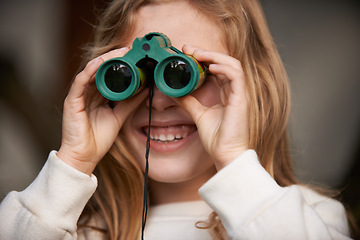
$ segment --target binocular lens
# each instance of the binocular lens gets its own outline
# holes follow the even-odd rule
[[[189,66],[183,61],[179,60],[175,60],[170,62],[169,62],[164,69],[164,78],[165,82],[170,88],[175,89],[181,89],[188,85],[190,81],[191,77],[191,70]]]
[[[111,66],[106,70],[106,71],[104,80],[107,87],[112,91],[118,93],[124,92],[130,85],[132,78],[132,74],[130,70],[126,65],[122,64],[115,64]]]

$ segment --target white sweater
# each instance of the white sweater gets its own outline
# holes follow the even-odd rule
[[[229,239],[289,239],[293,240],[300,239],[349,239],[349,230],[345,211],[342,204],[332,199],[320,195],[309,189],[300,186],[280,187],[260,164],[254,151],[248,150],[219,172],[200,188],[199,192],[204,201],[177,203],[161,205],[150,208],[145,235],[145,240],[193,240],[212,239],[207,231],[195,228],[195,223],[202,220],[207,220],[209,214],[214,210],[220,217],[226,230]],[[21,192],[10,192],[0,205],[0,240],[25,239],[29,240],[84,239],[101,239],[100,233],[87,231],[86,235],[77,233],[77,221],[85,205],[94,192],[97,186],[97,180],[94,174],[90,177],[74,169],[57,158],[56,154],[53,150],[50,154],[47,162],[36,179],[28,188]]]

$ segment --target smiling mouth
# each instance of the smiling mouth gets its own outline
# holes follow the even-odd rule
[[[151,126],[150,135],[150,139],[153,141],[160,143],[171,143],[179,141],[185,138],[195,132],[197,129],[195,125],[190,125],[186,124],[188,125],[178,125],[162,127],[156,126]],[[148,133],[149,127],[143,127],[143,132],[146,136]]]

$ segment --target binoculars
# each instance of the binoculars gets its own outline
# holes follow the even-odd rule
[[[171,45],[169,38],[165,35],[160,33],[147,33],[144,37],[135,39],[133,43],[132,48],[127,54],[122,57],[110,59],[102,64],[97,71],[96,76],[96,84],[99,91],[105,98],[114,101],[119,101],[129,98],[139,92],[148,84],[152,81],[154,81],[159,90],[166,95],[173,97],[181,97],[190,93],[200,86],[206,78],[205,73],[204,66],[198,62],[195,58],[186,55]]]

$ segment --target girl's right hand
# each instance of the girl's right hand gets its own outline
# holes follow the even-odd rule
[[[97,70],[102,63],[107,60],[116,57],[123,57],[129,50],[129,48],[123,48],[111,51],[89,62],[81,73],[77,75],[67,96],[64,102],[64,107],[62,129],[62,139],[61,146],[57,154],[60,159],[81,172],[91,175],[96,166],[112,146],[125,120],[132,111],[147,97],[146,90],[128,100],[116,102],[112,109],[109,105],[109,100],[105,99],[97,90],[95,82],[95,75]]]

